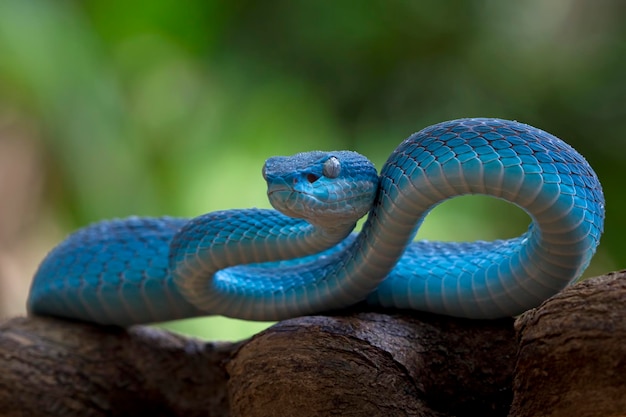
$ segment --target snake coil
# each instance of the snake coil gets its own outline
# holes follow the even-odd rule
[[[603,231],[604,199],[599,180],[585,159],[567,144],[542,130],[516,122],[485,118],[453,120],[430,126],[404,140],[385,163],[380,175],[366,158],[354,152],[312,152],[268,159],[263,169],[270,201],[277,210],[229,210],[210,213],[189,220],[172,218],[132,218],[96,223],[73,234],[47,254],[34,278],[27,306],[31,313],[66,317],[106,324],[127,325],[215,314],[254,320],[274,320],[340,308],[365,300],[385,307],[408,308],[467,318],[494,318],[515,315],[536,306],[579,277],[590,262]],[[430,210],[446,199],[467,194],[484,194],[506,200],[526,210],[533,222],[521,237],[490,242],[445,243],[441,242],[412,242],[418,228]],[[368,219],[359,234],[350,234],[357,220],[368,212]]]

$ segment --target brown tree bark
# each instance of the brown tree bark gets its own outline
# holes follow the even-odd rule
[[[128,330],[112,327],[103,327],[49,318],[16,318],[0,324],[0,416],[129,416],[140,415],[165,416],[206,416],[209,409],[212,416],[229,416],[226,386],[227,375],[222,364],[237,345],[205,343],[147,327],[133,327]]]
[[[230,378],[228,383],[233,416],[257,417],[262,416],[439,416],[456,415],[505,416],[511,399],[511,381],[516,350],[512,320],[484,321],[462,320],[423,314],[392,314],[363,312],[345,316],[313,316],[284,321],[244,344],[232,357],[227,367]]]
[[[547,301],[541,306],[524,314],[516,321],[519,343],[519,350],[514,383],[515,396],[511,410],[510,417],[563,416],[592,417],[626,416],[626,270],[591,279],[568,288]]]
[[[472,321],[418,313],[355,311],[332,315],[309,316],[283,321],[250,339],[236,344],[203,342],[147,327],[133,327],[127,330],[45,318],[16,318],[0,324],[0,416],[119,416],[145,414],[156,416],[331,416],[335,415],[366,416],[609,416],[626,415],[626,272],[619,272],[583,282],[568,289],[517,320],[515,336],[512,320]]]

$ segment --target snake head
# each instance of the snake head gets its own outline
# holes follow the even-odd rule
[[[263,176],[268,186],[267,194],[270,202],[275,209],[291,217],[304,219],[313,224],[328,226],[343,224],[353,224],[370,210],[377,191],[379,179],[376,169],[366,157],[351,151],[339,151],[331,152],[313,151],[286,157],[282,156],[268,158],[263,168]]]

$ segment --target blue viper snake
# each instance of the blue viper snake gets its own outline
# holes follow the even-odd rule
[[[525,124],[497,119],[479,118],[448,121],[425,128],[402,142],[385,163],[379,176],[371,161],[352,151],[323,152],[317,151],[268,159],[262,168],[272,209],[249,209],[212,212],[192,219],[133,217],[99,222],[75,232],[46,255],[34,277],[27,305],[31,314],[48,315],[122,326],[208,315],[221,315],[251,320],[275,320],[339,309],[364,301],[378,306],[418,310],[458,317],[489,319],[516,315],[537,306],[580,276],[593,257],[604,227],[604,198],[598,178],[584,158],[567,144],[548,133]],[[486,242],[435,242],[413,241],[427,213],[444,200],[465,194],[481,194],[501,198],[525,210],[532,220],[527,232],[516,238]],[[358,219],[370,213],[360,232],[352,233]]]

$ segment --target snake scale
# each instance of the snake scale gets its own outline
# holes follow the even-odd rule
[[[252,320],[275,320],[343,308],[363,301],[383,307],[412,309],[459,317],[487,319],[516,315],[539,304],[578,278],[588,265],[598,245],[604,222],[604,198],[598,178],[584,158],[567,144],[542,130],[517,122],[487,118],[451,120],[425,128],[403,141],[387,160],[379,175],[368,159],[352,151],[323,152],[317,151],[267,159],[263,169],[268,197],[275,210],[253,209],[214,211],[192,219],[133,217],[99,222],[75,232],[48,254],[36,272],[28,301],[28,312],[123,326],[205,315],[221,315]],[[445,199],[468,194],[483,194],[503,199],[526,210],[532,220],[527,232],[516,238],[486,242],[414,242],[415,234],[428,212]],[[351,233],[359,217],[370,214],[359,233]]]

